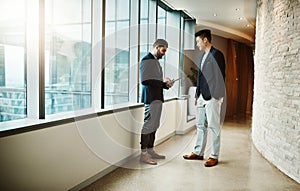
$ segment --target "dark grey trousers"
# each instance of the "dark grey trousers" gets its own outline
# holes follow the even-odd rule
[[[159,100],[155,100],[149,104],[145,104],[144,121],[144,122],[141,133],[141,149],[144,150],[148,148],[153,148],[154,146],[155,136],[156,132],[160,125],[160,121],[162,109],[162,102]]]

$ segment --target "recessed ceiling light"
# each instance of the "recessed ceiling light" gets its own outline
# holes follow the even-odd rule
[[[242,20],[243,20],[243,17],[240,17],[237,19]]]
[[[212,15],[216,17],[218,15],[215,13]]]
[[[234,9],[237,11],[240,11],[240,9],[238,8]]]

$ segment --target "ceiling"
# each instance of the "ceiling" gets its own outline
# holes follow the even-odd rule
[[[190,16],[196,19],[196,30],[199,30],[203,28],[210,28],[213,34],[227,38],[230,38],[239,42],[253,45],[255,40],[255,33],[256,11],[256,0],[190,0],[163,0],[163,2],[172,8],[178,10],[182,10]]]

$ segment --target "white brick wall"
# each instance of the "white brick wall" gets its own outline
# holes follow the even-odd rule
[[[254,89],[253,115],[252,122],[252,138],[255,145],[265,158],[286,174],[295,180],[300,183],[300,0],[258,0],[256,30],[255,70]]]

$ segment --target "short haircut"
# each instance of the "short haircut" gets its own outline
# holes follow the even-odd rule
[[[209,29],[204,29],[202,30],[201,30],[195,33],[195,38],[198,37],[200,37],[202,39],[207,38],[208,42],[211,42],[212,39],[211,32]]]
[[[154,42],[153,47],[160,46],[166,46],[168,49],[168,42],[166,40],[162,39],[158,39]]]

